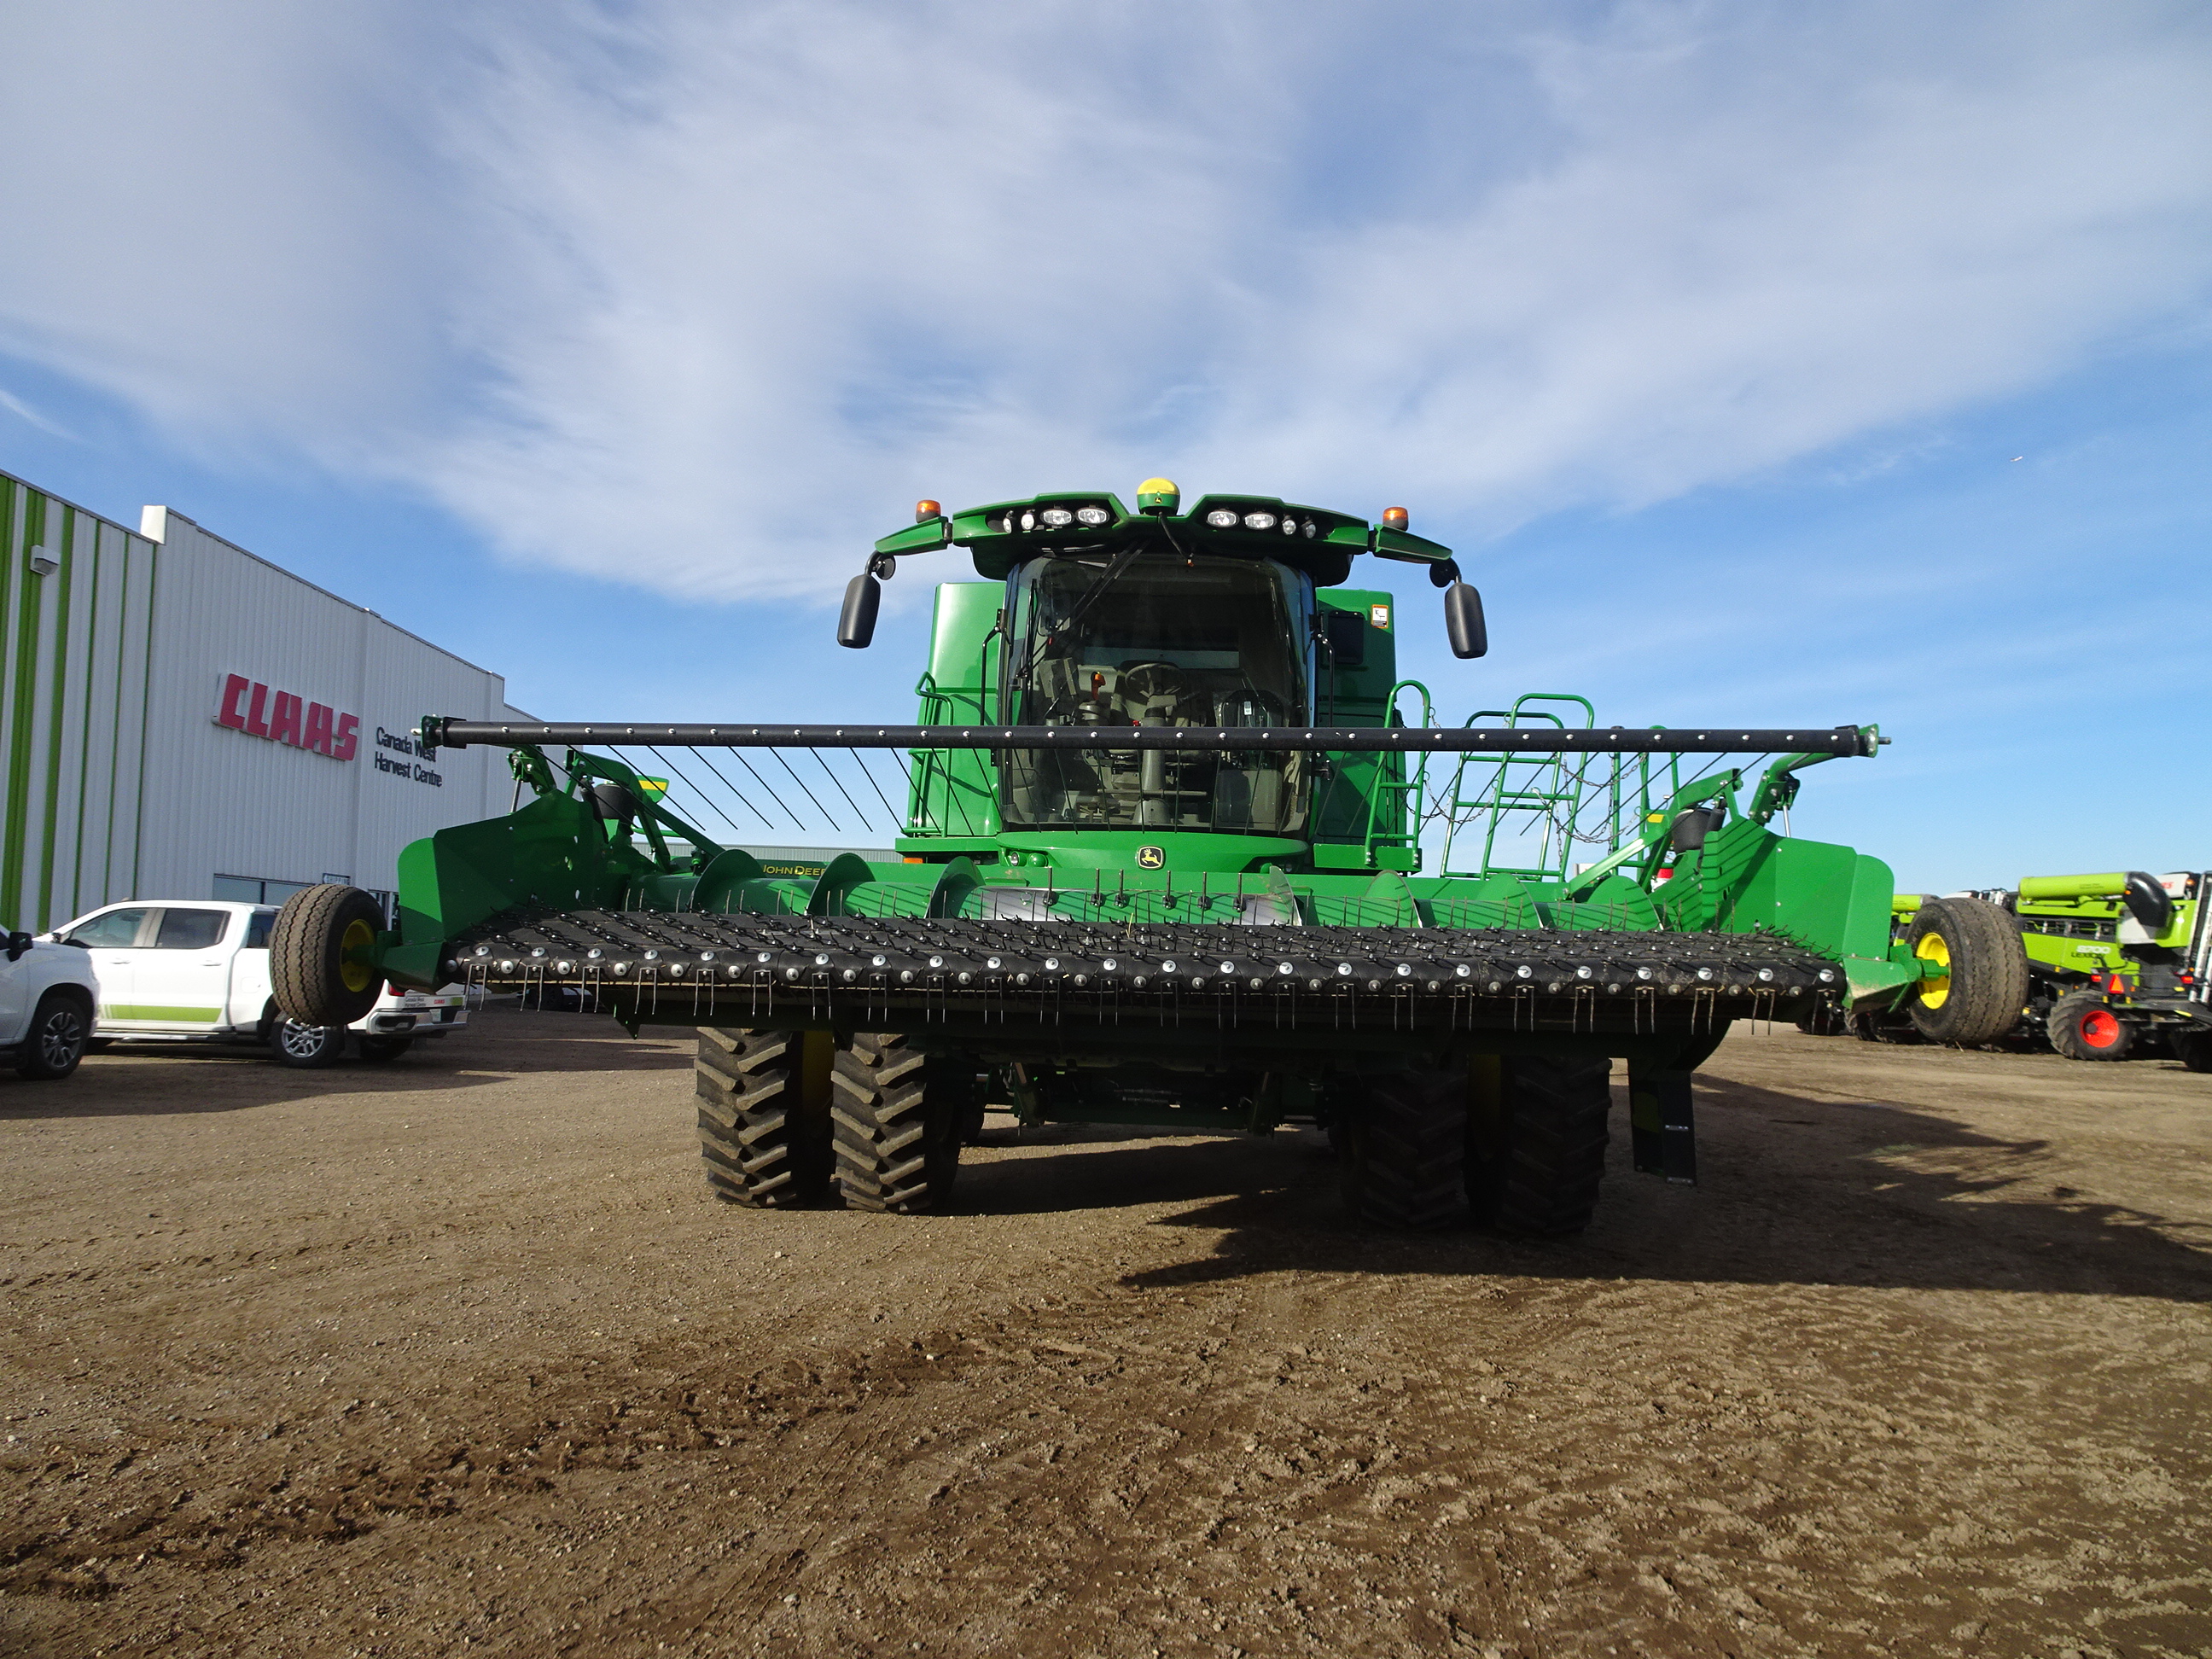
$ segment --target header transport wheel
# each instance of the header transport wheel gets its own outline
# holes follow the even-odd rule
[[[2087,990],[2072,992],[2058,1000],[2047,1016],[2046,1030],[2053,1048],[2066,1058],[2082,1060],[2117,1060],[2125,1057],[2133,1046],[2136,1030],[2114,1013],[2101,994]]]
[[[270,937],[270,971],[273,994],[282,1014],[305,1025],[344,1027],[368,1014],[382,992],[383,981],[376,963],[377,940],[385,926],[384,910],[368,893],[348,885],[327,883],[308,886],[288,898],[277,915]]]
[[[1990,1042],[2015,1028],[2030,991],[2027,956],[2013,919],[1994,906],[1971,897],[1931,899],[1919,907],[1905,941],[1914,957],[1945,969],[1942,976],[1923,979],[1907,1007],[1915,1028],[1929,1041],[1956,1045],[1972,1045]]]

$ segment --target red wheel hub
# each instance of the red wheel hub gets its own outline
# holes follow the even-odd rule
[[[2087,1047],[2100,1049],[2110,1048],[2120,1042],[2123,1034],[2122,1024],[2107,1010],[2094,1009],[2081,1016],[2077,1027],[2079,1036]]]

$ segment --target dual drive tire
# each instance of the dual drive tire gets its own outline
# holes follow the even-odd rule
[[[758,1209],[811,1206],[840,1199],[848,1208],[914,1214],[941,1206],[954,1185],[962,1144],[980,1131],[983,1102],[975,1067],[956,1057],[928,1055],[900,1035],[861,1032],[841,1045],[830,1032],[700,1028],[696,1062],[699,1133],[709,1187],[724,1200]]]
[[[1378,1073],[1368,1079],[1364,1099],[1341,1118],[1344,1200],[1356,1218],[1371,1226],[1431,1231],[1471,1218],[1477,1224],[1510,1234],[1543,1237],[1578,1233],[1588,1225],[1599,1196],[1609,1136],[1611,1061],[1603,1056],[1522,1054],[1476,1057],[1467,1071],[1420,1070]]]
[[[1928,1041],[1964,1047],[1990,1042],[2013,1031],[2021,1020],[2031,988],[2027,955],[2013,918],[1993,905],[1969,897],[1946,897],[1924,902],[1915,915],[1905,941],[1912,957],[1947,969],[1943,976],[1923,979],[1906,1007],[1915,1030]]]

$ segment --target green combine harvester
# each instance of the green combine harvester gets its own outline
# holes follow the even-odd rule
[[[2206,992],[2212,977],[2212,911],[2203,902],[2212,872],[2188,872],[2157,876],[2137,871],[2022,878],[2017,889],[1979,891],[1940,899],[1899,894],[1893,902],[1896,932],[1907,948],[1919,949],[1918,918],[1935,906],[1968,917],[1988,958],[1986,980],[2016,991],[2016,1018],[1996,1036],[2045,1038],[2062,1055],[2082,1060],[2124,1060],[2149,1036],[2161,1039],[2191,1071],[2212,1072],[2212,1006]],[[1941,1041],[1940,1017],[1922,997],[1892,1010],[1865,1008],[1852,1022],[1862,1036],[1879,1041],[1924,1036]]]
[[[1411,533],[1401,508],[1377,523],[1261,496],[1209,495],[1182,514],[1175,485],[1151,479],[1131,510],[1109,492],[1065,492],[943,514],[933,501],[877,547],[846,595],[839,643],[870,642],[882,580],[905,558],[958,546],[984,580],[940,586],[916,726],[507,724],[426,717],[428,744],[505,744],[532,799],[508,817],[444,830],[403,854],[396,932],[366,893],[325,884],[289,900],[271,939],[277,997],[288,1016],[319,1024],[349,1018],[380,986],[466,982],[608,1012],[624,1024],[698,1027],[699,1130],[712,1190],[736,1204],[921,1211],[943,1202],[988,1101],[1007,1103],[1022,1122],[1140,1125],[1196,1134],[1262,1134],[1290,1121],[1322,1124],[1340,1144],[1348,1204],[1371,1224],[1426,1228],[1467,1217],[1509,1231],[1569,1233],[1586,1224],[1604,1167],[1612,1060],[1626,1060],[1635,1167],[1682,1182],[1695,1178],[1691,1076],[1735,1020],[1892,1004],[1948,990],[1954,1012],[1986,1000],[1971,945],[1947,959],[1891,941],[1889,869],[1848,848],[1775,833],[1809,765],[1877,752],[1875,727],[1702,730],[1601,726],[1580,697],[1534,695],[1448,725],[1395,664],[1400,611],[1390,593],[1347,586],[1361,556],[1413,567],[1437,587],[1454,653],[1485,653],[1483,608],[1444,547]],[[665,772],[717,811],[753,812],[766,830],[885,811],[897,859],[841,855],[811,878],[779,877],[672,807],[646,771]]]

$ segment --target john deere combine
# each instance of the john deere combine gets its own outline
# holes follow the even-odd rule
[[[272,940],[285,1012],[319,1024],[345,1018],[381,981],[554,992],[624,1022],[699,1027],[700,1132],[713,1190],[735,1203],[922,1210],[943,1200],[988,1097],[1029,1121],[1152,1125],[1195,1133],[1264,1133],[1291,1119],[1326,1123],[1342,1145],[1347,1200],[1373,1223],[1429,1227],[1465,1214],[1511,1231],[1571,1232],[1589,1218],[1604,1161],[1611,1060],[1626,1060],[1637,1167],[1693,1178],[1690,1076],[1735,1020],[1911,997],[1946,968],[1890,942],[1891,872],[1851,850],[1773,832],[1809,764],[1877,752],[1873,727],[1701,730],[1601,726],[1581,698],[1540,696],[1440,724],[1425,687],[1397,678],[1393,597],[1346,585],[1363,556],[1415,567],[1438,587],[1455,653],[1484,653],[1483,610],[1444,547],[1412,534],[1398,508],[1379,523],[1259,496],[1208,495],[1185,514],[1173,484],[1149,480],[1132,511],[1109,492],[1060,493],[918,520],[881,542],[847,594],[839,642],[869,643],[881,581],[905,558],[958,546],[985,580],[940,586],[917,726],[510,725],[427,717],[427,744],[503,744],[534,799],[508,817],[447,830],[405,850],[396,933],[352,889],[313,888],[287,903]],[[623,751],[643,748],[704,799],[829,817],[901,793],[896,862],[842,855],[810,879],[775,876],[645,787]],[[1775,757],[1753,779],[1721,757]]]

